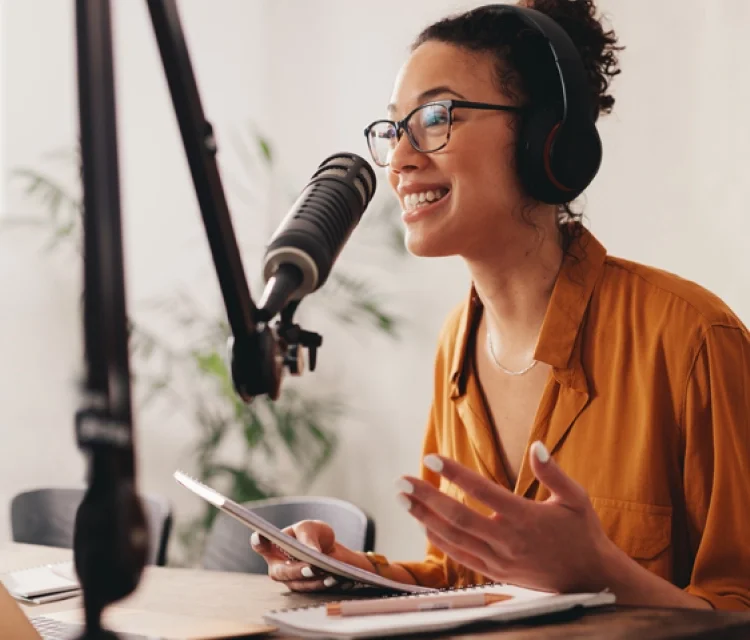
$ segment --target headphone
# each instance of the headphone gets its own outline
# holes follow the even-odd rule
[[[500,15],[512,15],[544,38],[551,51],[556,70],[557,97],[549,104],[537,105],[531,104],[525,109],[520,130],[517,151],[517,162],[520,179],[528,194],[539,201],[551,204],[562,204],[573,200],[581,194],[597,174],[602,159],[602,144],[595,124],[598,112],[592,101],[592,94],[585,68],[576,46],[562,27],[547,15],[530,8],[507,5],[489,5]]]

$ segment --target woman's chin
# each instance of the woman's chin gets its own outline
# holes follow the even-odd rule
[[[428,234],[422,233],[418,230],[407,227],[405,233],[405,246],[408,252],[417,257],[444,257],[456,254],[456,250],[446,238],[437,237],[437,234]]]

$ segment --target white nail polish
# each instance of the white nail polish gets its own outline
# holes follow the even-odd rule
[[[331,587],[337,584],[337,579],[331,576],[327,576],[323,582],[323,583],[325,587]]]
[[[311,568],[306,566],[302,568],[301,573],[303,577],[307,578],[311,578],[315,575],[314,574]]]
[[[550,455],[545,445],[540,441],[535,441],[532,446],[534,450],[534,454],[541,463],[544,464],[548,462]]]
[[[397,499],[402,506],[403,507],[407,510],[410,510],[412,506],[412,503],[410,499],[404,495],[398,493],[397,498]]]
[[[253,532],[251,536],[250,541],[252,546],[259,546],[260,544],[260,537],[258,533],[257,532]]]
[[[424,458],[423,462],[425,467],[437,473],[441,472],[443,468],[443,463],[441,459],[437,456],[433,454],[430,454]]]
[[[396,488],[401,492],[407,494],[412,494],[414,491],[414,487],[411,482],[410,482],[404,478],[399,478],[396,482]]]

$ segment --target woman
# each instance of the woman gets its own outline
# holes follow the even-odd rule
[[[530,197],[519,175],[516,148],[525,106],[545,100],[550,70],[521,24],[485,7],[436,23],[420,34],[394,86],[388,122],[371,126],[373,159],[388,169],[390,183],[401,199],[408,249],[419,256],[462,255],[472,276],[471,293],[444,324],[436,359],[434,397],[426,432],[421,478],[401,478],[398,497],[426,530],[428,547],[425,561],[396,563],[352,551],[336,543],[331,528],[320,522],[300,522],[288,532],[338,559],[399,581],[434,586],[459,586],[493,580],[558,591],[611,590],[623,604],[697,608],[746,609],[750,607],[750,343],[747,329],[723,302],[700,287],[668,273],[608,256],[570,207],[545,204]],[[537,0],[526,4],[552,18],[568,33],[582,56],[597,113],[608,113],[615,100],[607,93],[610,79],[618,73],[615,35],[602,29],[591,0]],[[269,575],[298,591],[325,589],[336,582],[300,563],[290,564],[256,535],[251,544],[269,561]],[[445,135],[444,144],[421,149],[419,127]],[[491,109],[456,107],[448,113],[446,99],[496,105]]]

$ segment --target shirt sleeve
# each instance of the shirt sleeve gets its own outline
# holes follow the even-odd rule
[[[684,476],[683,484],[690,546],[696,555],[687,592],[705,600],[718,610],[750,610],[750,337],[746,329],[741,326],[713,326],[707,332],[698,352],[687,383],[683,422],[685,445]]]

